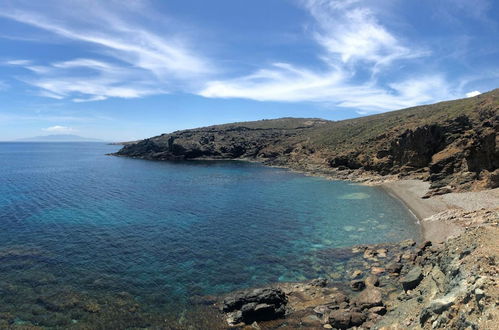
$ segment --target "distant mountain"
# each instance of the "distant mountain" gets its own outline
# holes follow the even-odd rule
[[[51,135],[31,137],[29,138],[18,139],[15,141],[24,142],[105,142],[105,141],[93,138],[88,138],[75,135],[65,134],[59,134],[57,135]]]

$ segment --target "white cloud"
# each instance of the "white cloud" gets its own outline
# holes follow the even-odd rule
[[[481,94],[481,92],[474,90],[476,91],[472,91],[465,94],[467,98],[468,97],[472,97],[477,96]]]
[[[43,131],[54,133],[71,133],[76,131],[76,130],[70,127],[64,126],[56,125],[46,128],[44,128]]]
[[[208,60],[194,52],[181,36],[167,33],[158,34],[147,28],[145,22],[140,20],[141,15],[149,10],[144,3],[130,4],[124,5],[118,2],[72,1],[69,7],[59,1],[47,1],[42,10],[37,10],[37,3],[24,2],[21,6],[3,6],[0,16],[35,27],[75,43],[80,43],[88,45],[89,50],[113,60],[112,64],[107,61],[91,58],[78,58],[56,63],[40,65],[30,60],[11,60],[4,64],[22,66],[36,75],[22,78],[24,82],[45,90],[49,95],[81,101],[86,100],[101,100],[111,97],[132,98],[161,93],[184,86],[189,86],[204,76],[212,72],[214,67]],[[89,72],[82,74],[82,68],[98,72],[98,76]],[[169,20],[164,17],[159,17],[158,25]],[[142,11],[140,15],[135,11],[138,5]]]
[[[198,92],[201,96],[215,98],[243,98],[261,101],[274,101],[285,102],[308,101],[325,103],[343,107],[354,108],[363,113],[371,111],[387,111],[451,98],[453,95],[444,77],[438,73],[424,74],[381,84],[376,77],[380,70],[399,62],[406,61],[428,54],[420,49],[410,48],[384,27],[376,18],[370,9],[359,5],[365,4],[355,0],[345,1],[310,0],[302,2],[315,20],[313,37],[323,51],[320,57],[325,69],[315,70],[287,63],[275,63],[245,76],[223,80],[210,81]],[[360,79],[356,75],[362,70],[370,72],[366,78]]]
[[[315,39],[327,52],[328,57],[339,57],[343,63],[358,61],[365,61],[374,63],[379,65],[386,64],[398,59],[406,59],[420,56],[425,53],[406,46],[378,22],[372,11],[368,8],[358,6],[358,1],[348,1],[342,2],[319,0],[309,0],[304,2],[311,15],[316,19],[317,29],[315,33]]]
[[[3,62],[3,64],[9,65],[13,65],[15,66],[19,65],[22,66],[29,65],[33,62],[32,61],[23,59],[18,59],[16,60],[8,60]]]

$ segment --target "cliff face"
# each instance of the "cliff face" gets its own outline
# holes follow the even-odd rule
[[[116,155],[161,160],[202,159],[248,159],[260,161],[267,164],[287,166],[297,169],[308,170],[312,162],[323,173],[343,171],[352,174],[365,172],[381,175],[394,174],[404,176],[416,175],[431,182],[431,194],[452,191],[499,187],[499,151],[497,133],[499,126],[499,89],[476,97],[423,106],[355,119],[335,122],[318,119],[303,119],[287,118],[213,126],[199,129],[179,131],[155,137],[124,146]]]

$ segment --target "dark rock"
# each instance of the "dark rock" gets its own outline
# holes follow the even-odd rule
[[[350,315],[350,326],[359,326],[365,322],[367,318],[367,315],[363,313],[357,312],[351,312]]]
[[[311,286],[320,287],[326,287],[328,283],[328,280],[323,278],[319,278],[311,281],[310,284]]]
[[[334,328],[341,329],[345,329],[349,328],[350,324],[351,316],[349,311],[341,309],[342,310],[338,310],[332,311],[329,315],[329,322]]]
[[[364,280],[354,280],[350,282],[350,286],[352,290],[356,291],[360,291],[364,289],[366,286]]]
[[[414,266],[403,278],[400,279],[400,283],[401,283],[404,290],[406,291],[411,290],[417,287],[423,278],[424,277],[422,273],[422,268],[418,266]]]
[[[256,321],[265,321],[283,317],[286,311],[285,307],[287,303],[287,298],[283,291],[279,289],[267,288],[262,289],[258,289],[241,292],[226,297],[223,302],[222,309],[225,313],[230,313],[230,321],[233,323],[243,322],[247,324],[250,324]]]
[[[265,288],[261,289],[257,289],[245,291],[233,294],[228,296],[224,299],[222,308],[224,312],[230,312],[236,310],[241,309],[243,305],[254,302],[257,303],[264,303],[276,305],[282,305],[287,303],[287,298],[283,291],[279,289],[269,288]]]

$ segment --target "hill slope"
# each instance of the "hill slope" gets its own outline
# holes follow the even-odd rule
[[[297,118],[286,118],[211,126],[197,129],[178,131],[143,140],[123,147],[116,155],[161,160],[196,159],[245,159],[260,161],[266,164],[284,166],[305,171],[332,174],[338,177],[354,178],[367,175],[386,175],[415,176],[431,181],[432,193],[443,193],[453,190],[465,190],[497,187],[499,183],[499,154],[497,136],[499,125],[499,89],[475,97],[416,107],[365,117],[335,122],[319,119]]]

